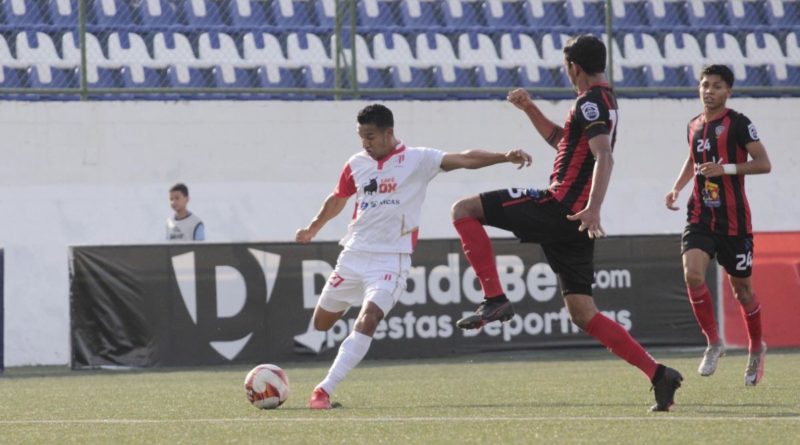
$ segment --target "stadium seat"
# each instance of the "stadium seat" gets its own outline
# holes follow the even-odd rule
[[[188,70],[198,65],[197,59],[194,55],[190,42],[186,36],[178,32],[171,34],[173,46],[169,45],[167,33],[160,32],[155,34],[153,41],[153,67],[164,68],[169,68],[167,72],[167,79],[169,84],[183,85],[194,84],[198,83],[197,76],[194,79]]]
[[[496,69],[495,80],[488,77],[482,67],[479,66],[474,69],[474,74],[476,85],[483,88],[499,88],[512,89],[520,85],[517,68],[500,68]],[[501,95],[497,93],[492,93],[493,97],[501,98]]]
[[[306,88],[317,89],[331,89],[335,88],[335,77],[334,68],[321,68],[322,75],[320,76],[314,72],[320,68],[316,67],[307,66],[300,69],[301,76]],[[334,95],[324,94],[312,94],[307,97],[319,100],[320,99],[333,99]]]
[[[0,89],[5,88],[25,88],[25,80],[23,75],[22,70],[17,69],[6,66],[2,66],[0,69]],[[0,95],[1,98],[5,96]]]
[[[622,75],[619,79],[615,78],[615,87],[639,87],[639,88],[647,86],[647,81],[644,70],[645,70],[645,66],[641,66],[637,67],[622,67]]]
[[[698,77],[702,67],[706,64],[706,59],[702,52],[699,44],[693,35],[686,33],[670,33],[665,36],[664,43],[665,52],[664,65],[673,67],[684,66],[690,67],[690,75],[689,79],[691,84],[696,85],[699,80]]]
[[[369,76],[367,69],[374,68],[378,65],[375,61],[370,53],[366,40],[360,35],[355,35],[356,59],[357,80],[366,82]],[[344,60],[349,63],[352,59],[352,49],[348,40],[347,42],[343,42],[343,48]],[[331,38],[331,48],[336,48],[336,37],[334,34]]]
[[[745,78],[745,66],[747,60],[742,51],[737,40],[733,35],[726,33],[710,33],[706,35],[705,45],[707,58],[708,61],[722,61],[732,69],[736,79]]]
[[[400,29],[403,24],[397,1],[375,0],[362,0],[357,2],[356,8],[359,30],[364,31],[380,31],[387,32]]]
[[[277,0],[272,1],[272,14],[276,24],[290,31],[297,31],[303,29],[308,29],[316,27],[318,23],[314,6],[315,2],[309,1]]]
[[[31,88],[78,88],[79,84],[76,69],[51,68],[50,66],[32,66],[28,68],[27,72],[30,85]]]
[[[175,66],[169,66],[166,70],[166,75],[167,85],[174,88],[201,88],[213,86],[213,82],[210,78],[211,70],[200,69],[196,68],[179,69]]]
[[[234,40],[230,35],[223,33],[214,33],[204,32],[198,37],[198,61],[197,66],[204,68],[210,68],[217,67],[223,77],[226,84],[236,84],[236,79],[235,68],[245,65],[240,57]],[[215,36],[218,41],[216,47],[213,46],[213,39]]]
[[[653,88],[674,87],[695,87],[698,85],[692,80],[690,83],[689,72],[689,68],[685,66],[678,66],[676,67],[664,66],[660,78],[651,70],[649,66],[645,66],[643,72],[645,76],[646,85]],[[681,94],[667,93],[667,96],[674,97],[685,97],[690,96],[685,93]],[[694,93],[691,93],[691,97],[694,97]]]
[[[311,77],[308,83],[309,87],[323,85],[327,82],[324,70],[334,68],[334,63],[332,59],[328,54],[322,41],[317,35],[309,33],[292,33],[287,36],[287,64],[289,67],[302,68],[305,76],[306,70]]]
[[[104,30],[119,28],[121,26],[134,25],[136,20],[130,3],[125,1],[107,0],[94,0],[88,3],[88,22],[96,25]]]
[[[153,65],[153,61],[147,49],[144,39],[138,33],[111,33],[108,37],[107,45],[108,49],[107,66],[117,66],[125,69],[121,72],[124,86],[129,86],[125,81],[126,75],[132,79],[132,85],[146,83],[145,67]]]
[[[615,29],[620,30],[630,31],[634,30],[639,31],[646,31],[646,28],[649,26],[647,14],[645,8],[648,2],[644,1],[636,1],[612,0],[613,20],[613,25]]]
[[[138,66],[139,67],[123,66],[120,70],[120,75],[122,79],[122,84],[125,88],[129,88],[133,89],[138,88],[153,88],[164,87],[166,83],[164,80],[164,70]],[[133,68],[140,68],[138,69],[131,69]]]
[[[469,32],[460,34],[458,38],[458,56],[457,66],[464,68],[479,66],[482,68],[482,73],[487,77],[490,82],[496,82],[498,76],[496,67],[501,61],[493,42],[491,38],[486,34]]]
[[[670,31],[677,27],[688,25],[687,12],[687,5],[683,0],[679,1],[657,0],[644,1],[644,12],[652,29],[659,31]]]
[[[795,65],[800,65],[800,44],[800,30],[793,32],[789,32],[786,36],[785,42],[786,52],[786,62]]]
[[[283,67],[277,67],[273,70],[268,70],[261,66],[256,69],[254,81],[256,87],[265,88],[299,88],[306,87],[299,75],[300,69],[291,69]]]
[[[210,69],[214,80],[214,86],[218,88],[252,88],[255,84],[253,77],[255,69],[250,70],[241,68],[232,68],[229,73],[225,73],[225,66],[217,66]]]
[[[739,87],[742,86],[753,86],[755,87],[770,86],[770,77],[766,65],[748,65],[744,67],[745,69],[745,76],[740,78],[738,76],[735,80],[735,86]]]
[[[196,30],[209,30],[215,28],[220,28],[225,25],[217,2],[205,0],[184,0],[183,5],[183,15],[185,16],[187,24],[192,28]]]
[[[687,0],[686,7],[687,16],[689,25],[694,28],[705,29],[721,30],[729,24],[724,10],[725,8],[724,2],[720,1]]]
[[[605,21],[605,1],[589,0],[566,0],[567,23],[573,28],[574,32],[584,33],[587,32],[601,32],[605,29],[604,25]]]
[[[276,36],[268,33],[253,32],[245,34],[242,38],[243,60],[243,66],[248,66],[254,68],[261,69],[263,73],[257,73],[257,83],[262,78],[262,74],[269,80],[269,84],[279,84],[281,77],[280,70],[287,67],[288,63],[281,47],[281,44]],[[261,39],[262,45],[257,45],[257,36]]]
[[[417,68],[430,68],[434,66],[439,66],[439,70],[443,72],[444,79],[455,79],[454,67],[457,59],[450,41],[445,35],[438,33],[433,34],[429,33],[416,35]]]
[[[28,64],[27,61],[20,61],[12,55],[9,44],[3,34],[0,34],[0,66],[12,68],[27,68]]]
[[[50,68],[74,68],[74,65],[68,64],[59,56],[54,43],[49,34],[42,32],[21,32],[16,34],[16,46],[17,56],[16,60],[23,66],[34,66],[37,68],[34,72],[37,83],[46,87],[52,87],[50,78],[51,72]],[[62,80],[69,76],[65,74],[60,78]]]
[[[541,63],[542,59],[536,46],[532,38],[526,34],[503,34],[500,38],[500,59],[497,65],[502,68],[510,68],[523,66],[527,68],[528,72],[538,72],[537,68]]]
[[[179,30],[183,24],[180,20],[178,13],[172,6],[168,0],[143,0],[139,6],[139,12],[142,24],[151,31],[168,31]]]
[[[523,17],[531,29],[543,32],[559,32],[566,31],[567,24],[566,13],[566,6],[564,2],[554,2],[543,0],[527,0],[523,6]]]
[[[798,25],[798,17],[800,17],[800,2],[793,0],[767,0],[765,7],[765,14],[767,21],[771,26],[786,29],[796,28]]]
[[[402,34],[394,33],[390,34],[380,33],[373,38],[373,48],[374,54],[373,59],[376,66],[383,67],[390,67],[394,68],[395,73],[389,73],[390,75],[394,74],[400,77],[403,82],[412,82],[411,67],[418,65],[408,41]]]
[[[731,26],[738,28],[759,26],[767,24],[765,5],[763,1],[728,0],[724,2],[724,10],[727,21]]]
[[[87,71],[87,83],[89,88],[118,88],[122,86],[122,82],[120,78],[120,71],[112,68],[96,68],[94,78],[90,77]]]
[[[395,88],[405,89],[406,88],[431,88],[433,84],[433,79],[432,81],[430,70],[421,69],[416,67],[411,67],[409,71],[409,75],[408,79],[401,77],[398,70],[394,67],[389,68],[389,74],[391,85]],[[399,98],[408,98],[417,97],[412,94],[411,95],[395,96]]]
[[[783,59],[781,46],[777,39],[774,35],[760,32],[756,33],[748,33],[745,38],[745,54],[748,65],[770,65],[779,78],[787,78],[786,65],[787,59]],[[800,64],[800,59],[795,59],[796,63]]]
[[[252,30],[261,28],[272,25],[269,21],[268,16],[264,8],[265,2],[254,0],[230,0],[221,2],[223,6],[227,7],[227,13],[230,18],[231,24],[234,28],[241,30],[247,29]]]
[[[501,30],[507,31],[527,25],[523,11],[524,3],[519,1],[487,0],[481,5],[484,20],[489,28],[496,31]]]
[[[440,2],[428,0],[405,0],[400,2],[400,14],[406,30],[419,32],[433,29],[442,26],[443,22],[441,16]]]
[[[5,16],[3,22],[17,29],[33,31],[41,29],[49,24],[47,20],[47,15],[40,9],[41,3],[23,0],[6,0],[2,2],[2,11]]]
[[[560,68],[563,64],[564,59],[563,50],[565,43],[569,39],[569,35],[561,33],[548,33],[543,36],[541,44],[542,52],[542,61],[541,66],[547,68]]]
[[[47,2],[50,20],[56,28],[75,30],[78,25],[78,0],[50,0]]]
[[[335,29],[336,16],[337,0],[316,0],[314,2],[316,6],[316,13],[320,28],[325,31]]]
[[[777,87],[797,87],[800,83],[800,65],[786,65],[786,77],[782,78],[778,76],[773,66],[767,64],[766,68],[769,79],[770,85]]]
[[[569,86],[568,80],[562,70],[555,68],[548,69],[540,67],[531,72],[524,66],[518,69],[518,78],[521,87],[533,90],[534,95],[550,100],[570,99],[574,98],[574,92],[568,91],[558,93],[542,92],[541,88],[565,88]]]
[[[89,84],[103,83],[99,80],[98,68],[104,66],[110,66],[104,55],[99,41],[95,35],[90,33],[86,33],[85,38],[87,69],[87,80]],[[63,58],[63,68],[78,68],[81,64],[81,53],[79,41],[77,39],[77,33],[63,33],[61,39],[61,43]]]
[[[445,26],[453,31],[477,30],[485,25],[482,19],[483,15],[480,10],[481,4],[478,2],[463,2],[460,0],[445,0],[442,5],[442,13]]]
[[[649,66],[652,73],[656,78],[660,79],[664,77],[663,67],[662,62],[664,58],[661,54],[657,41],[652,35],[637,32],[625,34],[623,40],[624,55],[621,60],[617,59],[619,64],[624,68],[631,68],[645,66]]]
[[[431,71],[433,76],[434,87],[438,89],[447,88],[474,88],[476,84],[473,78],[473,70],[459,67],[454,68],[452,77],[449,76],[447,72],[438,66],[434,66]],[[457,93],[446,93],[436,94],[428,97],[437,98],[462,99],[474,99],[479,98],[483,95],[470,92],[461,92]]]

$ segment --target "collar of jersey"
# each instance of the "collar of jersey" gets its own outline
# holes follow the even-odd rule
[[[383,165],[395,155],[401,153],[406,150],[406,146],[402,142],[398,142],[394,149],[389,153],[382,159],[378,161],[378,169],[382,169]]]

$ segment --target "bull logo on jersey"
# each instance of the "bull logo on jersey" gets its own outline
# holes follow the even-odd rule
[[[378,188],[377,177],[375,178],[371,178],[368,184],[364,186],[363,187],[364,193],[368,195],[370,195],[375,194],[378,190]]]
[[[600,116],[600,112],[597,104],[590,102],[586,102],[581,105],[581,111],[586,120],[592,121],[597,120]]]

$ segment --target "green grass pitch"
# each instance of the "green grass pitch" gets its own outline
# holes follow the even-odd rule
[[[599,348],[573,350],[508,352],[435,360],[401,361],[365,361],[339,387],[332,398],[344,407],[325,412],[312,412],[306,408],[308,394],[326,372],[328,363],[278,363],[289,375],[292,391],[287,402],[277,410],[256,410],[246,401],[242,382],[250,366],[129,372],[111,371],[70,371],[63,368],[12,368],[0,377],[0,443],[119,444],[131,443],[196,444],[273,444],[296,443],[321,444],[449,444],[572,444],[576,443],[709,444],[788,444],[800,442],[800,351],[771,351],[767,356],[765,378],[757,388],[742,385],[746,353],[734,352],[723,358],[716,375],[705,379],[696,373],[701,350],[653,350],[657,358],[681,371],[686,379],[671,413],[648,413],[653,398],[648,380],[637,370]]]

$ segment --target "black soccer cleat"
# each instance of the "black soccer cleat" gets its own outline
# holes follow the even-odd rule
[[[457,327],[467,330],[470,329],[477,329],[488,323],[498,320],[502,322],[508,321],[513,317],[515,313],[510,301],[504,297],[494,297],[496,298],[486,299],[479,305],[474,314],[464,317],[456,322]]]
[[[651,407],[649,411],[656,412],[667,412],[674,404],[674,396],[677,389],[681,387],[681,383],[683,379],[682,375],[676,370],[660,364],[652,381],[653,385],[651,389],[655,392],[656,404]]]

